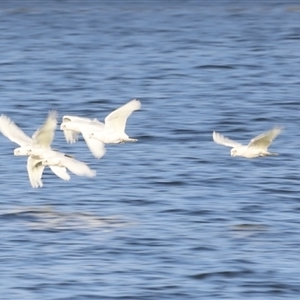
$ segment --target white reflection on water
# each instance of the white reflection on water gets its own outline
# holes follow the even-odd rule
[[[120,216],[114,216],[102,217],[91,213],[81,212],[61,212],[57,210],[50,206],[46,206],[42,207],[32,207],[20,208],[12,210],[1,215],[4,216],[11,215],[9,216],[19,219],[24,219],[25,225],[35,230],[68,230],[89,229],[93,229],[100,228],[104,230],[108,230],[115,228],[133,225],[133,222],[128,221]]]

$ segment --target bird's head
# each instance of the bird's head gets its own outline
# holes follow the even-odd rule
[[[60,129],[63,130],[67,129],[67,127],[65,123],[63,123],[60,125]]]
[[[237,154],[237,149],[236,148],[232,148],[230,152],[231,156],[236,156]]]
[[[17,156],[25,156],[29,155],[27,153],[27,149],[23,147],[19,147],[19,148],[14,149],[14,155]]]

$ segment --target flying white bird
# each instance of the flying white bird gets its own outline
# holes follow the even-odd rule
[[[64,116],[62,121],[61,128],[64,132],[65,137],[68,143],[75,143],[78,139],[78,135],[81,133],[89,148],[93,155],[97,158],[101,158],[105,153],[105,143],[111,143],[134,142],[138,140],[136,139],[129,138],[125,131],[126,123],[128,118],[135,110],[139,110],[141,108],[141,104],[139,100],[134,99],[110,113],[105,119],[105,124],[95,119],[91,119],[74,116]]]
[[[214,131],[213,134],[213,139],[215,143],[226,146],[233,148],[230,150],[231,156],[240,156],[248,158],[253,158],[261,156],[278,155],[275,153],[268,152],[268,148],[276,137],[282,132],[282,128],[278,127],[274,127],[274,128],[266,132],[259,135],[251,140],[248,145],[243,145],[226,137],[219,133]]]
[[[1,115],[0,120],[0,130],[2,134],[12,141],[20,145],[20,147],[14,150],[14,155],[19,156],[29,156],[27,162],[27,170],[30,183],[33,188],[43,187],[42,176],[45,165],[48,165],[53,172],[59,177],[65,180],[69,180],[71,178],[67,172],[67,169],[76,174],[82,176],[95,176],[95,172],[87,167],[84,163],[76,161],[76,163],[78,170],[74,171],[75,160],[70,158],[64,166],[62,162],[59,166],[55,164],[43,162],[45,158],[58,156],[60,157],[65,155],[57,151],[52,150],[50,147],[53,140],[57,122],[57,115],[55,111],[51,111],[48,116],[44,124],[38,129],[36,131],[31,138],[24,133],[11,119],[4,115]],[[73,164],[69,163],[71,159]]]

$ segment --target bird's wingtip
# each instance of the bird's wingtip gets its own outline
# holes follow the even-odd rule
[[[141,101],[138,99],[135,98],[130,101],[131,102],[135,104],[135,110],[137,110],[141,109]]]
[[[50,110],[48,114],[48,117],[55,119],[56,119],[58,115],[57,111],[53,109],[54,110]]]
[[[284,130],[284,126],[282,125],[277,125],[273,128],[281,132]]]

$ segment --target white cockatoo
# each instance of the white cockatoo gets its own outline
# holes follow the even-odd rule
[[[249,158],[253,158],[261,156],[278,155],[275,153],[268,152],[268,148],[276,137],[282,132],[282,127],[275,127],[270,130],[259,135],[251,140],[248,145],[243,145],[226,137],[219,133],[214,131],[213,134],[213,139],[215,143],[226,146],[233,148],[230,150],[231,156],[239,156]]]
[[[67,142],[72,143],[76,142],[80,133],[82,134],[85,141],[86,141],[87,145],[94,156],[99,159],[105,154],[105,144],[113,143],[132,142],[138,141],[135,139],[129,138],[125,131],[126,123],[128,118],[135,110],[139,110],[141,108],[141,104],[139,100],[134,99],[110,113],[105,119],[105,124],[96,119],[92,119],[75,116],[64,116],[60,127],[64,132]]]
[[[71,178],[67,172],[67,168],[76,175],[94,177],[96,172],[92,170],[84,163],[78,161],[50,148],[53,140],[55,131],[57,124],[57,113],[54,111],[50,111],[44,124],[39,128],[35,132],[31,138],[24,133],[10,118],[5,115],[1,115],[0,120],[0,132],[11,141],[16,143],[20,146],[14,150],[14,155],[19,156],[28,156],[27,165],[27,170],[30,183],[33,188],[43,187],[42,176],[45,166],[48,165],[53,172],[59,177],[65,180],[69,180]],[[67,157],[66,159],[62,159],[62,161],[59,165],[51,163],[43,162],[45,159],[54,157]]]

